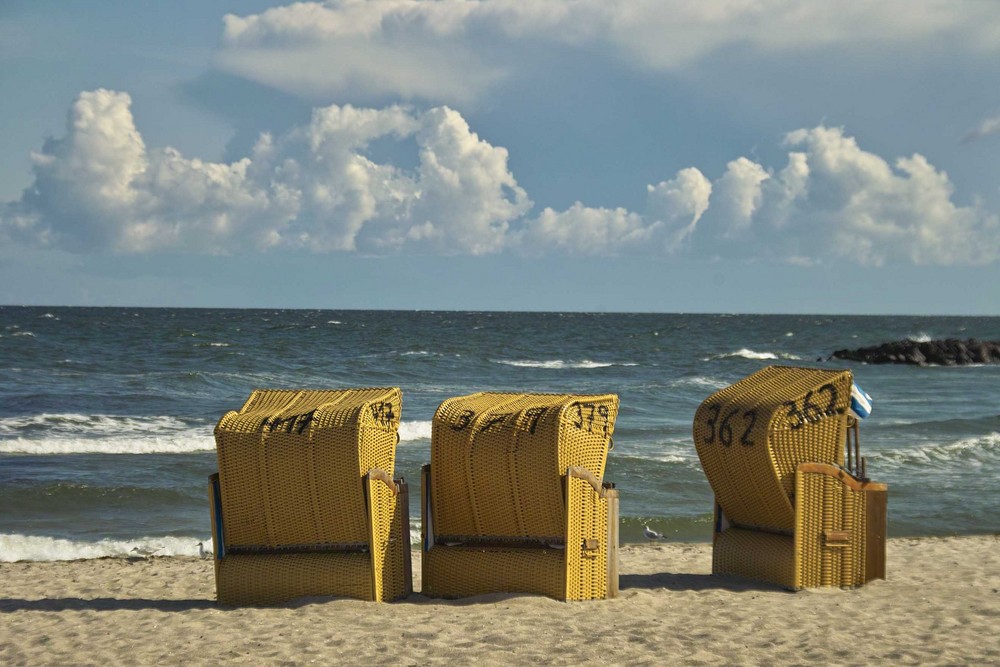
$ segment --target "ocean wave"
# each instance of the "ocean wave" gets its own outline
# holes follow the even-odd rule
[[[174,435],[133,438],[112,437],[108,438],[61,438],[35,439],[17,438],[0,440],[0,453],[9,454],[48,455],[83,454],[179,454],[215,450],[215,440],[210,430],[200,429]]]
[[[650,463],[658,463],[678,465],[695,470],[701,470],[700,460],[694,448],[687,443],[684,448],[669,450],[665,448],[658,451],[652,451],[645,449],[628,454],[624,452],[619,452],[615,454],[616,465],[622,467],[636,467],[641,469],[648,467]]]
[[[745,348],[742,348],[733,352],[716,355],[703,359],[705,361],[734,358],[741,358],[755,360],[800,360],[801,357],[789,353],[759,352]]]
[[[215,450],[213,428],[209,425],[194,427],[184,421],[171,417],[153,417],[147,418],[68,414],[54,415],[47,414],[32,416],[0,418],[0,453],[39,455],[85,454],[175,454]],[[431,421],[403,421],[398,428],[401,442],[431,439]]]
[[[206,551],[213,551],[212,540],[206,537],[144,537],[132,540],[114,540],[108,539],[92,542],[16,534],[0,534],[0,562],[35,561],[65,561],[102,558],[140,558],[150,556],[199,556],[198,542],[202,542]]]
[[[29,433],[43,432],[49,435],[88,436],[92,437],[152,434],[191,429],[191,424],[173,416],[153,416],[145,417],[106,415],[102,414],[90,415],[72,413],[38,414],[0,418],[0,436],[15,435],[22,436]]]
[[[964,439],[950,443],[925,445],[913,448],[871,452],[866,455],[869,460],[892,467],[915,466],[950,466],[957,463],[977,465],[1000,462],[1000,433],[994,432],[985,435]]]
[[[400,423],[399,428],[399,433],[400,441],[402,442],[426,439],[430,440],[432,431],[432,421],[405,421]]]
[[[727,387],[731,382],[725,379],[700,376],[681,378],[671,382],[672,386],[686,387],[688,386],[701,388],[720,389]]]
[[[921,331],[919,334],[906,336],[906,339],[919,343],[931,342],[934,339],[928,334]]]
[[[494,363],[516,367],[531,368],[554,369],[591,369],[611,367],[615,366],[628,367],[636,366],[639,364],[634,363],[600,362],[585,360],[577,361],[555,360],[540,361],[534,360],[492,360]]]

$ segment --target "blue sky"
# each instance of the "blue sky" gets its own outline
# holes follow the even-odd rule
[[[1000,3],[970,0],[855,2],[604,0],[349,0],[299,3],[196,1],[156,3],[5,1],[0,14],[0,304],[815,313],[1000,314]]]

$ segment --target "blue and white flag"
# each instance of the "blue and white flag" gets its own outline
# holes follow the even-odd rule
[[[850,412],[856,419],[861,420],[869,416],[872,409],[872,400],[869,394],[856,384],[852,382],[850,408]]]

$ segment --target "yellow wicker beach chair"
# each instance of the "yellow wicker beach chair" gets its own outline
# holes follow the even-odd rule
[[[392,478],[402,396],[397,387],[335,391],[317,390],[255,390],[240,410],[225,414],[215,429],[219,472],[210,477],[209,490],[215,548],[215,570],[218,602],[228,605],[273,605],[304,596],[338,596],[384,601],[402,598],[411,592],[407,484]]]
[[[712,395],[701,404],[694,417],[693,432],[696,449],[716,500],[713,558],[713,572],[759,579],[793,589],[826,586],[856,587],[885,576],[885,542],[887,522],[887,486],[864,479],[864,463],[855,453],[853,470],[844,467],[849,430],[854,432],[856,449],[856,424],[849,415],[852,375],[845,371],[770,366]]]
[[[562,600],[614,598],[618,590],[618,492],[602,479],[618,409],[618,396],[499,393],[479,393],[445,400],[435,413],[432,425],[431,464],[422,469],[422,593],[432,597],[454,598],[497,592],[536,593]]]

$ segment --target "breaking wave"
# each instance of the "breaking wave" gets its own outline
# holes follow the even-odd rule
[[[17,438],[0,440],[0,453],[13,454],[48,455],[75,454],[174,454],[207,451],[212,451],[216,448],[212,431],[201,429],[187,433],[136,438],[111,437],[107,438],[63,438],[33,439]]]
[[[120,417],[103,415],[55,414],[0,418],[0,453],[9,454],[48,455],[79,454],[177,454],[215,450],[213,425],[194,426],[175,417]],[[431,421],[403,421],[399,427],[400,442],[431,439]]]
[[[0,418],[0,453],[44,455],[91,453],[122,454],[187,453],[214,449],[213,428],[207,424],[195,424],[170,416],[135,417],[129,416],[67,414],[42,414]]]
[[[426,439],[430,440],[432,432],[432,421],[405,421],[400,423],[399,428],[399,433],[400,441],[402,442]]]
[[[968,438],[945,444],[931,444],[913,448],[871,452],[867,457],[891,467],[943,467],[961,463],[965,465],[978,465],[1000,462],[1000,433],[994,432],[985,435]]]
[[[94,542],[79,541],[40,536],[13,534],[0,534],[0,562],[35,561],[65,561],[102,558],[138,558],[168,556],[200,556],[198,542],[202,542],[206,551],[213,551],[212,540],[206,537],[143,537],[132,540],[116,540],[106,539]]]
[[[717,355],[704,359],[704,361],[732,358],[741,358],[755,360],[798,360],[802,357],[788,353],[759,352],[745,348],[742,348],[733,352]]]
[[[556,369],[592,369],[618,366],[625,367],[637,366],[639,364],[633,363],[603,362],[599,362],[588,360],[574,361],[558,360],[541,361],[535,360],[494,360],[494,363],[516,367],[529,368]]]

